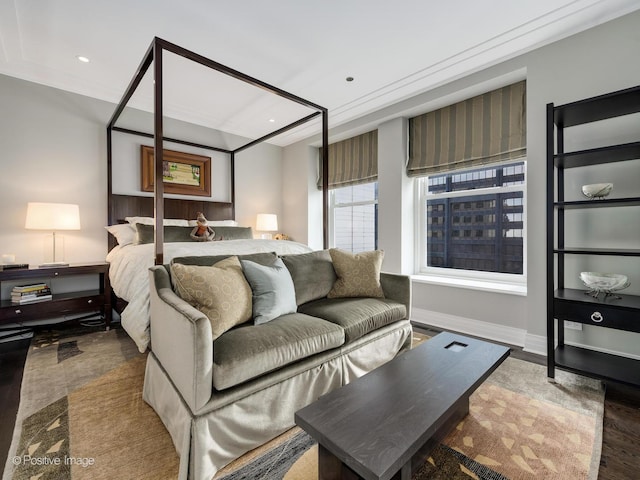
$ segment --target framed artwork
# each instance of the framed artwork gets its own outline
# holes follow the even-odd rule
[[[164,149],[163,154],[163,181],[165,193],[199,196],[211,196],[211,158],[204,156]],[[147,192],[154,192],[154,148],[149,146],[141,145],[141,190]]]

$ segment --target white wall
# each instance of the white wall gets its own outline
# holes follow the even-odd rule
[[[495,332],[496,325],[536,350],[543,348],[546,334],[546,203],[546,137],[545,112],[547,103],[562,104],[640,84],[640,12],[636,12],[470,75],[331,130],[331,142],[379,127],[379,133],[384,132],[384,150],[379,150],[379,227],[386,252],[393,251],[391,261],[382,266],[387,270],[404,271],[403,253],[406,249],[406,229],[400,220],[406,212],[402,210],[406,196],[403,182],[398,181],[398,169],[403,168],[402,149],[397,149],[395,154],[387,153],[407,139],[389,137],[394,119],[414,116],[525,78],[527,82],[527,133],[528,167],[527,173],[528,269],[527,296],[519,296],[414,282],[413,298],[414,314],[422,320],[438,322],[459,320],[461,325],[475,319],[479,328],[488,328]],[[616,239],[624,234],[635,247],[640,236],[640,221],[637,208],[633,216],[608,209],[594,209],[585,223],[579,218],[570,219],[568,234],[578,239],[583,235],[596,233],[596,240],[604,245],[625,246]],[[568,332],[569,340],[634,355],[640,355],[639,335],[587,327],[584,332]],[[625,165],[607,166],[604,170],[578,174],[571,180],[576,187],[584,182],[613,181],[615,190],[620,195],[633,189],[637,197],[640,178],[638,162]],[[618,124],[594,127],[574,133],[573,146],[588,148],[589,143],[612,137],[610,143],[617,143],[627,138],[638,139],[638,120],[624,121],[624,129]],[[637,293],[640,286],[640,260],[609,261],[585,258],[571,267],[578,271],[598,268],[608,271],[630,272],[636,287],[628,291]],[[299,218],[308,225],[321,223],[321,217],[311,215]],[[293,181],[293,194],[302,196],[303,183]],[[285,159],[290,149],[302,150],[299,144],[285,148]],[[306,144],[317,144],[318,136],[307,140]]]
[[[280,229],[294,240],[306,244],[315,249],[323,249],[322,234],[322,192],[317,187],[318,166],[317,161],[317,150],[303,142],[284,149],[283,162],[283,214],[285,221]],[[320,222],[307,220],[313,218],[320,218]]]
[[[43,261],[43,240],[46,233],[24,229],[27,201],[79,203],[82,229],[64,233],[67,262],[103,261],[107,252],[107,234],[104,229],[107,219],[107,195],[106,126],[115,108],[114,104],[5,76],[0,75],[0,143],[3,152],[0,161],[0,253],[14,253],[18,262],[37,264]],[[238,154],[236,160],[236,218],[241,224],[255,227],[256,214],[265,211],[282,215],[282,148],[264,144]],[[167,121],[167,136],[222,147],[231,141],[229,135],[181,122]],[[123,177],[119,170],[115,182],[116,191],[132,191],[139,185],[139,154],[132,136],[122,141],[123,134],[114,134],[117,139],[116,154],[132,155],[130,169]],[[222,178],[228,175],[224,155],[212,154],[223,171],[213,170],[213,199],[229,199],[229,183]],[[125,127],[140,127],[147,123],[136,120],[128,111]],[[189,147],[175,146],[176,151],[193,151]]]

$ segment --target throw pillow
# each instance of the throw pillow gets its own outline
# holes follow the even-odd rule
[[[178,295],[183,299],[206,315],[211,323],[212,332],[214,340],[234,326],[245,322],[251,319],[252,315],[251,289],[243,274],[241,265],[237,257],[232,256],[210,266],[185,265],[172,262],[170,269],[174,286]]]
[[[331,290],[337,278],[332,262],[331,257],[328,250],[321,250],[308,253],[284,255],[281,258],[288,269],[291,275],[295,287],[297,304],[301,305],[310,301],[326,297]]]
[[[217,226],[213,227],[214,233],[213,241],[226,240],[253,239],[252,227]]]
[[[266,323],[282,315],[297,312],[294,284],[288,270],[279,257],[272,265],[266,266],[247,260],[241,260],[242,268],[251,288],[253,295],[253,317],[256,325]]]
[[[327,297],[330,298],[353,297],[384,297],[380,281],[380,274],[384,253],[383,251],[378,250],[353,254],[349,252],[338,249],[330,249],[329,251],[337,277],[338,277]]]
[[[182,226],[164,226],[164,243],[187,242],[192,242],[191,233],[194,227]],[[137,236],[137,244],[141,244],[154,243],[155,237],[155,229],[153,225],[138,224],[136,224]]]

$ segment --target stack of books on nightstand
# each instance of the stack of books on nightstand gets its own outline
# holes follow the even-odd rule
[[[36,283],[38,284],[23,285],[14,287],[11,294],[11,302],[17,304],[23,304],[51,300],[52,296],[51,290],[47,284],[43,283]]]

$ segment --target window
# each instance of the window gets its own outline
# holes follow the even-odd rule
[[[523,275],[526,269],[525,262],[525,161],[519,161],[418,178],[420,202],[420,271],[424,273],[448,273],[476,272],[475,276],[486,276],[486,273]]]
[[[330,194],[330,218],[331,246],[355,253],[377,249],[378,183],[374,182],[331,189]]]

